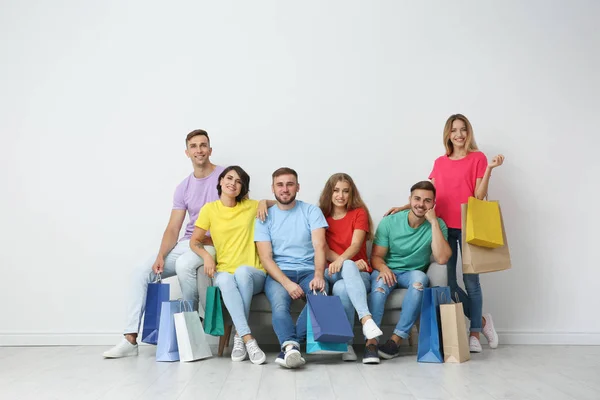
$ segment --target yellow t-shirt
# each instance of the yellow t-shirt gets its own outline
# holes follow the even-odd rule
[[[206,204],[202,207],[195,225],[202,229],[210,232],[217,255],[217,271],[233,273],[239,266],[246,265],[265,271],[260,262],[254,239],[254,232],[255,220],[259,201],[253,200],[243,200],[232,207],[225,206],[218,200]]]

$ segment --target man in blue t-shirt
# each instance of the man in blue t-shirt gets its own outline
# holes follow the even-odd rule
[[[434,210],[436,190],[430,181],[421,181],[412,186],[409,198],[410,209],[385,217],[378,226],[373,243],[371,262],[374,270],[371,277],[371,292],[368,297],[369,308],[376,325],[380,325],[388,295],[397,287],[409,289],[403,300],[400,318],[391,337],[385,344],[377,346],[377,339],[367,340],[363,363],[379,364],[379,357],[390,359],[398,355],[400,340],[409,338],[409,333],[420,312],[424,288],[430,283],[426,273],[432,255],[437,263],[445,265],[452,253],[447,240],[447,227],[443,220],[437,217]]]
[[[255,227],[255,240],[262,265],[268,273],[265,285],[265,293],[271,305],[273,326],[281,346],[281,351],[276,360],[279,365],[288,368],[296,368],[306,364],[299,350],[300,341],[306,339],[306,306],[299,317],[295,326],[290,313],[290,306],[292,301],[300,298],[313,291],[320,293],[326,291],[326,282],[324,278],[326,241],[325,231],[328,225],[324,216],[318,207],[295,199],[300,188],[296,171],[285,167],[277,170],[272,174],[272,187],[277,203],[268,209],[268,217],[264,223],[257,220]]]

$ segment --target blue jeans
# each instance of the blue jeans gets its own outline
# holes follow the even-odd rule
[[[374,271],[371,275],[371,292],[368,298],[369,309],[376,324],[380,327],[385,305],[388,295],[396,288],[408,288],[407,292],[404,297],[399,321],[394,329],[393,333],[402,338],[406,339],[409,337],[410,331],[420,313],[423,295],[423,289],[429,285],[429,279],[425,273],[419,270],[403,271],[393,271],[398,282],[391,286],[386,285],[383,279],[377,280],[380,271]]]
[[[306,341],[307,326],[306,305],[294,325],[290,312],[290,307],[292,299],[286,289],[278,282],[268,275],[265,284],[265,293],[270,303],[272,311],[272,324],[283,351],[288,344],[292,344],[299,347],[301,342]],[[301,270],[282,270],[283,273],[293,282],[298,284],[305,293],[311,293],[309,286],[310,281],[314,278],[314,269],[303,269]],[[325,280],[325,291],[327,291],[328,284]]]
[[[458,285],[457,278],[457,264],[458,254],[462,247],[462,238],[460,229],[448,228],[448,241],[452,251],[452,255],[447,264],[448,285],[451,289],[453,300],[458,295],[460,301],[463,305],[464,312],[471,323],[470,332],[482,332],[482,319],[483,299],[479,276],[478,274],[463,274],[463,279],[467,293]]]
[[[332,288],[332,294],[340,297],[342,303],[349,322],[352,328],[354,326],[355,316],[355,309],[360,319],[371,314],[368,307],[367,300],[367,293],[370,289],[370,274],[367,272],[360,272],[356,264],[352,260],[347,260],[343,263],[341,271],[330,276],[327,268],[325,271],[325,277]]]
[[[252,296],[263,291],[266,277],[266,273],[256,268],[249,266],[240,266],[235,270],[234,274],[227,272],[217,272],[215,275],[214,284],[220,288],[224,302],[235,326],[237,332],[240,337],[251,333],[250,329],[247,322],[250,310]]]

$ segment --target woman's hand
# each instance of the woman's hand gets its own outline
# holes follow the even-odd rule
[[[328,270],[329,270],[329,274],[330,276],[340,271],[341,271],[344,260],[345,261],[342,257],[338,257],[337,259],[330,264]]]
[[[209,278],[213,278],[216,269],[216,265],[214,260],[212,257],[204,261],[204,272]]]
[[[503,155],[499,154],[492,158],[492,160],[488,165],[489,168],[492,169],[501,165],[502,165],[505,157]]]
[[[362,259],[359,260],[355,262],[359,270],[359,271],[363,272],[364,271],[368,271],[368,265],[366,261]]]
[[[260,200],[258,204],[257,213],[256,217],[262,222],[266,222],[265,221],[268,215],[267,209],[268,211],[268,209],[266,200]]]

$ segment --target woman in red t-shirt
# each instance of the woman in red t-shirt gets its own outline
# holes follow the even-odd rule
[[[372,237],[372,221],[368,210],[361,197],[355,184],[350,176],[344,173],[338,173],[331,176],[326,183],[319,200],[319,206],[327,220],[329,226],[326,232],[327,249],[326,256],[329,265],[325,272],[325,277],[329,282],[333,294],[339,296],[344,306],[350,325],[354,326],[354,314],[356,310],[363,327],[363,333],[368,340],[381,336],[382,332],[373,320],[367,304],[367,293],[370,289],[370,273],[373,269],[369,266],[366,248],[366,241]],[[342,360],[354,362],[357,358],[350,341],[347,353],[342,354]]]
[[[457,284],[457,261],[462,235],[461,204],[467,203],[469,197],[484,199],[487,195],[489,181],[492,169],[501,165],[504,160],[504,155],[496,155],[488,165],[486,155],[479,151],[474,138],[472,126],[467,118],[459,113],[449,117],[444,127],[443,140],[446,150],[446,154],[436,159],[429,178],[435,186],[437,192],[435,209],[437,215],[445,221],[448,227],[448,240],[453,253],[447,264],[448,278],[448,284],[451,289],[453,299],[457,294],[463,305],[465,315],[471,320],[469,345],[471,352],[481,352],[482,348],[479,339],[480,331],[484,334],[491,348],[496,348],[498,344],[498,336],[494,328],[491,314],[482,314],[483,298],[478,274],[467,274],[463,275],[466,292]],[[401,211],[402,207],[391,209],[387,214]]]

